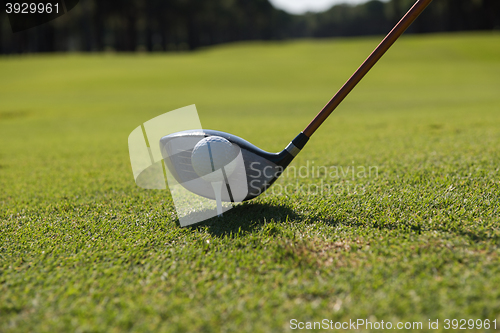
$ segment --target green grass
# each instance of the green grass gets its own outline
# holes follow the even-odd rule
[[[390,322],[421,321],[426,331],[429,319],[438,320],[442,331],[445,319],[496,319],[500,328],[500,33],[406,36],[399,41],[322,126],[291,166],[296,169],[312,164],[322,172],[302,179],[291,172],[260,198],[238,206],[221,217],[192,228],[179,228],[168,191],[143,190],[134,184],[128,156],[127,135],[135,128],[156,115],[195,103],[204,127],[233,133],[269,151],[278,151],[300,132],[378,43],[378,38],[342,39],[277,43],[247,43],[224,46],[188,54],[33,55],[0,58],[0,322],[0,332],[114,332],[131,331],[226,332],[290,331],[290,320],[307,321],[363,319]],[[334,175],[334,167],[375,170],[371,175]],[[280,189],[289,185],[287,194],[280,195]]]

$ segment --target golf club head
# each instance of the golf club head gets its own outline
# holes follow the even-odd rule
[[[191,161],[192,150],[200,140],[213,136],[224,138],[239,149],[235,170],[225,178],[221,197],[223,202],[240,202],[252,199],[264,193],[282,173],[307,141],[307,137],[302,133],[280,153],[270,153],[263,150],[243,139],[228,133],[212,130],[188,130],[167,135],[160,139],[160,149],[165,163],[170,173],[178,183],[191,192],[209,199],[215,199],[214,192],[210,183],[199,176],[195,171]]]
[[[234,135],[218,131],[200,129],[201,125],[195,106],[192,105],[157,116],[134,129],[129,136],[129,154],[135,182],[141,188],[158,190],[169,189],[180,225],[189,226],[219,215],[233,207],[233,203],[241,202],[252,199],[262,194],[281,174],[308,140],[307,136],[301,133],[281,153],[269,153]]]

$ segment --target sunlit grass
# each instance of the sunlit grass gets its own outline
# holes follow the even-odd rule
[[[135,185],[128,156],[127,136],[135,127],[161,113],[196,103],[203,126],[235,134],[268,151],[279,151],[300,132],[378,43],[378,38],[342,39],[277,43],[243,43],[183,54],[123,55],[36,55],[0,58],[0,321],[0,331],[36,332],[189,331],[287,331],[292,318],[302,321],[365,319],[391,321],[422,321],[466,318],[497,320],[500,326],[500,198],[500,37],[499,33],[408,36],[399,41],[317,132],[291,166],[293,171],[278,181],[269,192],[195,228],[179,228],[168,191],[142,190]],[[372,174],[357,174],[372,167]]]

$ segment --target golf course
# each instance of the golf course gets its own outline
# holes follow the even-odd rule
[[[128,136],[136,127],[157,116],[195,103],[203,127],[236,135],[269,152],[279,152],[302,131],[378,44],[383,36],[268,42],[241,42],[201,49],[193,52],[36,54],[0,56],[0,332],[286,332],[307,330],[307,323],[331,321],[328,331],[355,331],[334,324],[360,320],[406,325],[419,332],[450,332],[464,323],[468,331],[494,331],[500,328],[500,31],[411,35],[404,34],[317,131],[278,181],[257,199],[237,204],[229,212],[196,225],[181,229],[169,191],[142,189],[135,184],[129,157]],[[357,332],[373,330],[360,325]]]

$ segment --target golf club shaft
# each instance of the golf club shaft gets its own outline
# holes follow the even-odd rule
[[[309,138],[344,99],[385,53],[432,1],[433,0],[418,0],[413,6],[384,39],[363,63],[344,85],[325,106],[305,129],[303,133]]]

